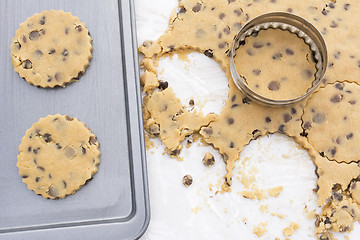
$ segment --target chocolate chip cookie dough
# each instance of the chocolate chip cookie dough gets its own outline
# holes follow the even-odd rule
[[[19,29],[16,32],[10,46],[12,63],[16,72],[30,84],[41,87],[48,87],[52,88],[56,86],[64,87],[68,84],[72,82],[80,79],[88,65],[92,55],[92,40],[86,27],[79,19],[70,13],[59,10],[49,10],[34,15],[21,24]]]
[[[311,87],[315,77],[316,68],[312,57],[312,53],[308,45],[296,35],[286,30],[276,29],[268,29],[253,33],[252,36],[245,38],[244,45],[240,46],[236,51],[236,55],[234,59],[236,68],[239,75],[243,78],[250,89],[259,94],[265,97],[278,100],[293,99],[301,96]]]
[[[99,144],[95,135],[81,122],[77,119],[66,115],[55,114],[42,118],[26,131],[19,147],[19,152],[17,165],[19,169],[19,173],[22,178],[23,182],[27,184],[28,188],[45,198],[58,199],[74,193],[86,183],[98,170],[100,152],[99,148]]]
[[[221,153],[226,164],[227,173],[225,177],[224,192],[230,188],[233,175],[234,164],[243,148],[253,139],[270,133],[279,132],[292,137],[309,152],[317,169],[318,180],[315,189],[318,195],[318,204],[323,207],[317,226],[317,233],[324,233],[324,237],[332,235],[327,231],[351,231],[353,221],[359,220],[356,214],[360,204],[356,199],[359,194],[359,187],[349,188],[351,183],[360,179],[360,170],[359,165],[360,153],[357,149],[357,127],[360,123],[357,104],[360,100],[356,97],[360,76],[360,49],[357,45],[360,40],[360,31],[357,31],[354,21],[360,13],[360,2],[353,0],[341,1],[321,0],[317,1],[305,0],[301,1],[273,0],[231,0],[207,1],[181,0],[175,13],[171,16],[169,29],[156,41],[146,41],[138,48],[145,56],[143,67],[157,76],[157,72],[153,68],[161,56],[181,50],[186,49],[200,52],[220,63],[229,80],[229,96],[221,113],[217,118],[202,122],[199,132],[205,141]],[[242,26],[251,18],[273,11],[284,11],[296,14],[306,19],[316,26],[322,34],[327,45],[329,58],[329,66],[320,90],[309,99],[291,106],[279,108],[269,108],[255,103],[241,93],[232,80],[230,72],[230,60],[229,56],[233,39]],[[305,66],[311,65],[312,58],[308,56],[295,44],[293,48],[286,46],[280,51],[281,56],[290,59],[302,51],[302,58],[306,58]],[[179,132],[179,128],[158,121],[155,128],[146,128],[165,131],[170,136]],[[304,67],[302,73],[298,72],[298,77],[310,82],[316,66],[308,69]],[[294,87],[290,85],[272,83],[270,88],[290,92]],[[250,76],[264,73],[255,62],[247,70]],[[149,91],[144,101],[144,109],[147,109],[151,98],[159,94],[156,89],[153,93]],[[158,116],[162,110],[154,108],[151,114],[144,115],[144,119],[151,122],[154,116]],[[251,51],[266,50],[266,42],[262,48],[253,47],[257,38],[253,38]],[[175,102],[179,100],[169,90],[167,98]],[[178,138],[171,148],[178,149],[183,138]],[[273,75],[278,69],[269,68],[266,75]],[[281,71],[285,72],[292,67],[290,62]],[[341,190],[342,199],[332,196]],[[336,41],[340,37],[345,41],[340,44]],[[168,138],[159,138],[166,144]],[[273,80],[267,79],[268,87]],[[337,203],[346,200],[346,205]],[[350,217],[344,213],[349,213]]]

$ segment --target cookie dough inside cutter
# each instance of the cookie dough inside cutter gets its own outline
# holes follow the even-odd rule
[[[327,55],[327,50],[325,42],[319,31],[308,21],[296,15],[284,12],[271,12],[257,17],[245,24],[234,39],[230,59],[231,57],[230,66],[231,74],[234,82],[243,93],[251,99],[260,104],[268,106],[277,107],[288,106],[303,100],[312,94],[317,88],[321,82],[326,71],[328,58]],[[260,31],[270,29],[268,28],[287,30],[291,33],[296,34],[300,38],[304,39],[304,42],[309,45],[316,65],[315,79],[312,83],[312,86],[302,95],[298,97],[290,99],[278,100],[265,97],[250,89],[246,82],[246,80],[240,76],[236,69],[234,59],[236,50],[244,44],[245,38],[251,36],[251,35]]]

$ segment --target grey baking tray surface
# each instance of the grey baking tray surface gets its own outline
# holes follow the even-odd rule
[[[138,78],[138,63],[134,23],[133,2],[126,0],[0,0],[0,153],[0,239],[126,239],[138,239],[145,230],[149,221],[149,205],[141,109],[140,88]],[[49,200],[37,195],[23,183],[16,166],[19,144],[27,129],[40,118],[55,113],[66,114],[76,117],[87,125],[98,137],[101,153],[99,170],[89,182],[73,195],[59,200]],[[43,89],[31,86],[14,71],[10,56],[10,42],[20,24],[35,13],[51,9],[59,9],[70,12],[84,22],[89,30],[93,39],[93,57],[87,70],[80,80],[69,85],[65,88]]]

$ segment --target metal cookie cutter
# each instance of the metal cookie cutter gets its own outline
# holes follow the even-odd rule
[[[278,106],[278,107],[291,105],[304,99],[312,94],[319,85],[326,71],[328,58],[327,55],[327,50],[325,42],[318,30],[308,21],[296,15],[284,12],[271,12],[257,17],[248,22],[239,32],[234,39],[231,54],[230,70],[234,82],[241,91],[247,96],[258,103],[269,106]],[[246,82],[237,71],[234,60],[236,50],[244,44],[245,38],[250,36],[252,34],[269,28],[287,30],[292,33],[297,34],[299,38],[304,39],[305,43],[308,44],[313,54],[313,56],[316,66],[315,80],[313,82],[311,87],[301,96],[291,99],[278,100],[265,97],[257,93],[248,87]]]

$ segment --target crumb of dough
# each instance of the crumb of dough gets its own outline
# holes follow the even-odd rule
[[[149,71],[155,74],[157,74],[157,70],[153,60],[150,58],[143,58],[140,64],[140,66]]]
[[[150,138],[150,137],[145,134],[145,145],[147,150],[149,150],[153,148],[154,148],[154,143]]]
[[[201,207],[197,206],[191,209],[191,211],[195,214],[197,214],[201,209]]]
[[[279,187],[275,187],[268,190],[268,195],[274,197],[278,197],[279,195],[283,190],[283,186],[277,186]]]
[[[283,235],[286,236],[290,236],[294,234],[294,231],[298,230],[300,226],[296,223],[292,222],[293,223],[289,223],[291,224],[283,230]]]
[[[159,86],[159,82],[155,74],[156,73],[151,72],[147,70],[145,70],[145,72],[140,78],[140,83],[144,86],[143,91],[146,92],[151,92],[156,88]]]
[[[266,228],[267,223],[266,222],[262,222],[258,224],[259,225],[254,226],[253,231],[253,233],[257,235],[259,238],[265,234],[268,230]]]

